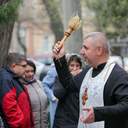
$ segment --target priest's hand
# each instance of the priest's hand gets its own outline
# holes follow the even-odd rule
[[[80,119],[83,123],[93,123],[95,120],[94,110],[93,107],[89,107],[91,108],[85,108],[82,110],[87,112],[87,116],[85,117],[81,116]]]
[[[54,46],[52,52],[53,50],[53,58],[58,59],[64,56],[65,55],[65,51],[64,46],[59,40]]]

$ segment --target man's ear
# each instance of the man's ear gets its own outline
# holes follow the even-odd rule
[[[13,68],[17,65],[14,63],[9,67]]]
[[[97,55],[100,56],[103,54],[103,48],[101,47],[97,47]]]

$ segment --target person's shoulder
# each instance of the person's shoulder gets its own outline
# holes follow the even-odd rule
[[[82,72],[84,73],[88,73],[86,72],[92,67],[89,65],[85,65],[85,67],[84,67]]]
[[[41,87],[42,85],[42,84],[40,80],[38,79],[36,79],[36,83],[38,83]]]
[[[5,69],[3,68],[4,69],[0,69],[0,84],[2,88],[4,88],[5,91],[9,89],[6,89],[9,87],[7,86],[13,87],[12,84],[13,79],[14,80],[12,75]],[[7,85],[5,88],[5,83]]]
[[[0,79],[11,79],[11,75],[5,68],[1,68],[0,71],[0,77],[1,75]]]
[[[115,67],[114,67],[112,72],[110,76],[111,78],[112,79],[116,82],[122,81],[122,82],[126,80],[128,81],[128,73],[121,67],[117,64],[116,63]]]
[[[127,75],[128,77],[128,73],[124,70],[125,69],[121,67],[117,64],[116,64],[113,70],[113,72],[117,74],[118,75]]]
[[[92,67],[90,65],[86,65],[85,68],[85,70],[88,70]]]
[[[0,74],[2,74],[6,72],[5,68],[0,68]]]

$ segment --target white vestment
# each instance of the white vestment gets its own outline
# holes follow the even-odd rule
[[[87,113],[88,112],[83,111],[83,108],[87,108],[92,106],[93,107],[99,107],[104,106],[103,93],[105,84],[109,77],[115,65],[115,62],[113,62],[109,59],[102,71],[96,76],[94,77],[92,77],[92,74],[93,68],[90,68],[88,72],[86,74],[83,80],[80,91],[80,115],[84,116],[85,117]],[[80,120],[79,118],[78,128],[104,128],[104,121],[96,122],[88,124],[85,124],[80,121]],[[84,94],[86,88],[87,90],[87,94],[88,98],[85,105],[82,104],[82,97]]]

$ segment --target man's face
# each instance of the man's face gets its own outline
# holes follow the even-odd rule
[[[21,61],[20,63],[14,64],[12,65],[12,69],[16,75],[17,74],[19,76],[23,76],[25,72],[25,69],[27,65],[27,62],[25,61]]]
[[[88,39],[84,40],[83,45],[80,51],[80,53],[85,61],[89,64],[92,65],[94,65],[96,60],[96,47],[94,46],[92,40],[93,42],[92,38],[86,38]]]

